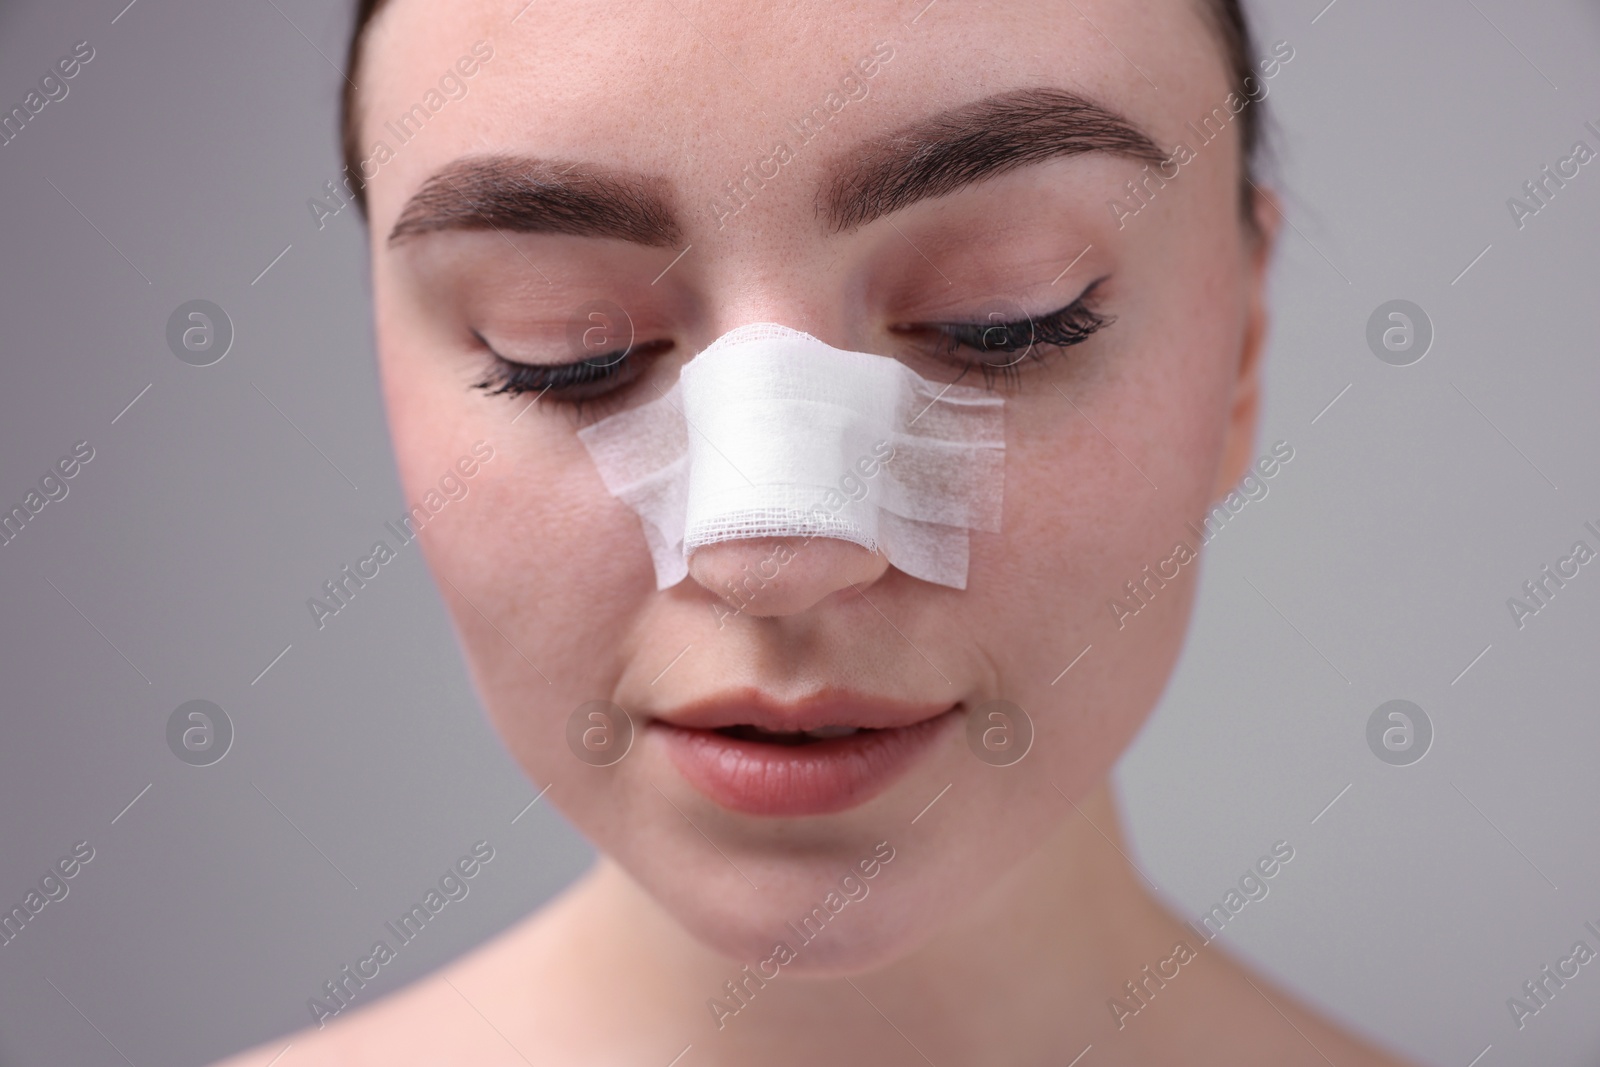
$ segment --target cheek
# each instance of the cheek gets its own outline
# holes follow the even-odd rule
[[[1169,556],[1179,540],[1198,546],[1185,524],[1206,509],[1225,435],[1230,383],[1217,347],[1176,352],[1159,335],[1116,357],[1145,365],[1079,386],[1061,383],[1072,404],[1047,387],[1017,403],[1009,413],[1002,533],[973,538],[991,599],[1002,612],[1001,626],[1021,632],[1040,623],[1082,629],[1091,617],[1115,620],[1105,605],[1131,581]],[[1059,636],[1051,635],[1049,643],[1059,652]],[[1148,358],[1165,347],[1170,354]]]
[[[1176,577],[1150,577],[1180,541],[1199,551],[1199,539],[1186,525],[1206,508],[1225,441],[1240,323],[1224,310],[1238,303],[1197,283],[1192,292],[1166,293],[1157,311],[1135,310],[1122,321],[1146,323],[1137,335],[1121,338],[1101,374],[1057,377],[1071,404],[1048,385],[1026,391],[1008,409],[1003,533],[974,537],[974,591],[980,593],[986,624],[980,632],[1001,680],[1002,695],[1035,713],[1039,742],[1063,789],[1098,780],[1113,763],[1157,700],[1184,638],[1200,563],[1182,565]],[[1144,604],[1129,597],[1128,582],[1146,582]],[[1132,619],[1111,610],[1115,600],[1138,610]],[[1060,673],[1088,646],[1092,649],[1064,676]]]
[[[562,410],[533,409],[519,416],[529,399],[484,397],[462,370],[460,358],[387,337],[379,324],[380,365],[393,444],[407,505],[415,503],[480,440],[495,450],[470,481],[467,498],[450,503],[420,531],[422,551],[453,620],[480,696],[518,761],[540,781],[582,767],[565,749],[566,715],[589,699],[608,699],[633,644],[628,634],[644,600],[654,593],[654,574],[635,515],[609,495],[575,434],[576,423]]]

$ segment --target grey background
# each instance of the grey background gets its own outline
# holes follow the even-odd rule
[[[318,232],[305,202],[339,172],[333,118],[347,15],[343,4],[266,0],[229,4],[15,0],[0,6],[0,101],[9,109],[79,39],[97,55],[0,156],[1,504],[8,508],[80,438],[97,454],[14,543],[0,548],[0,903],[9,909],[72,843],[87,838],[96,857],[0,957],[0,1064],[197,1064],[306,1024],[305,1000],[478,838],[494,844],[497,858],[376,983],[392,990],[513,922],[570,880],[587,863],[587,846],[542,804],[513,819],[535,795],[482,720],[440,605],[413,547],[319,633],[303,603],[404,509],[384,435],[371,350],[362,228],[348,210]],[[1289,220],[1275,272],[1269,399],[1260,449],[1287,438],[1296,457],[1210,546],[1196,625],[1168,696],[1118,773],[1139,864],[1183,913],[1197,918],[1275,841],[1288,839],[1297,856],[1220,938],[1330,1011],[1427,1063],[1548,1065],[1600,1062],[1600,972],[1590,966],[1518,1034],[1504,1001],[1600,920],[1596,693],[1600,570],[1590,566],[1519,632],[1504,601],[1600,520],[1596,269],[1600,264],[1600,160],[1589,166],[1518,232],[1504,201],[1600,122],[1600,12],[1593,3],[1300,1],[1257,5],[1260,41],[1290,40],[1297,55],[1271,83]],[[193,297],[220,303],[237,331],[229,357],[203,370],[180,363],[165,347],[166,316]],[[165,748],[167,715],[197,697],[225,707],[237,730],[232,752],[211,768],[188,767]],[[1405,369],[1382,364],[1365,346],[1367,315],[1395,297],[1426,308],[1437,334],[1428,357]],[[1367,716],[1394,697],[1416,701],[1433,719],[1433,750],[1415,766],[1389,767],[1366,748]]]

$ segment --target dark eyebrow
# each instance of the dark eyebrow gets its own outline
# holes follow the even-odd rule
[[[612,172],[590,165],[496,155],[457,160],[429,177],[406,204],[387,239],[391,244],[412,236],[447,230],[497,230],[526,233],[556,233],[592,237],[610,237],[650,246],[673,247],[680,243],[681,231],[671,209],[666,183],[643,175]]]
[[[1036,88],[1010,91],[951,108],[863,144],[835,163],[833,176],[819,195],[818,209],[836,232],[854,228],[926,198],[944,196],[972,183],[1052,158],[1093,152],[1110,152],[1157,164],[1167,157],[1149,136],[1119,114],[1082,96],[1060,89]]]

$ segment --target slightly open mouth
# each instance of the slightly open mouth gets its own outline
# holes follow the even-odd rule
[[[742,724],[715,729],[714,733],[737,740],[789,746],[800,746],[822,741],[851,736],[860,733],[876,733],[876,730],[844,725],[830,725],[803,731],[772,731],[758,726]]]
[[[876,728],[837,724],[801,730],[773,730],[747,723],[703,728],[685,727],[658,720],[649,723],[649,732],[663,743],[677,768],[692,786],[723,807],[753,815],[797,817],[827,814],[859,806],[888,788],[937,743],[939,736],[960,723],[961,716],[955,709],[904,725]]]

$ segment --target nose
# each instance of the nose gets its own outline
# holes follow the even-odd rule
[[[809,539],[795,538],[757,538],[723,541],[695,548],[688,561],[689,573],[695,581],[741,613],[764,617],[794,615],[813,607],[830,594],[853,585],[860,587],[875,583],[889,567],[884,555],[854,543],[834,538],[816,537]]]

